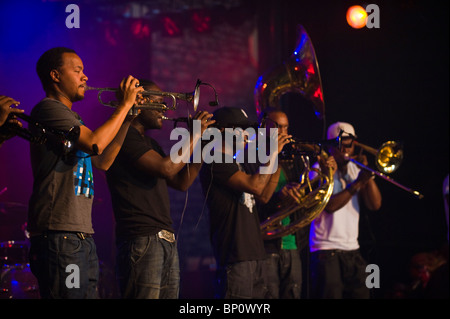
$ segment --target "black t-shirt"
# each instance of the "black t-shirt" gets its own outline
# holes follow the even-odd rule
[[[210,164],[204,164],[200,172],[200,178],[204,194],[206,197],[210,215],[210,236],[216,260],[219,266],[235,263],[235,262],[264,259],[266,255],[260,230],[260,224],[253,195],[246,193],[234,190],[226,185],[227,180],[240,169],[238,163],[212,163]]]
[[[114,163],[106,173],[107,181],[111,196],[116,223],[116,235],[117,239],[124,239],[155,234],[163,229],[174,232],[172,226],[173,222],[170,213],[170,206],[169,197],[166,180],[158,177],[147,174],[136,167],[136,161],[148,151],[153,150],[165,157],[164,152],[157,142],[150,137],[141,135],[135,128],[131,126],[128,131],[122,147]]]

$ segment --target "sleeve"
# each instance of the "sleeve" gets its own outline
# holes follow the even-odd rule
[[[48,100],[44,100],[39,103],[32,112],[31,117],[37,122],[43,125],[57,129],[62,130],[68,130],[73,127],[83,125],[81,119],[78,114],[72,111],[67,107],[60,102],[56,101]]]
[[[143,155],[147,152],[153,149],[152,145],[150,143],[146,143],[145,139],[139,134],[132,129],[131,127],[128,131],[121,150],[121,153],[132,162],[136,161]]]
[[[230,177],[236,173],[239,169],[238,165],[235,163],[214,163],[213,166],[213,177],[216,182],[225,184],[229,179]]]

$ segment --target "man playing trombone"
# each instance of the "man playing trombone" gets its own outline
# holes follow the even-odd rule
[[[369,210],[375,211],[381,208],[382,196],[371,172],[361,169],[348,159],[354,157],[354,146],[352,142],[356,135],[352,125],[342,122],[338,122],[329,126],[326,137],[330,140],[341,137],[341,148],[334,146],[329,147],[330,156],[327,163],[322,163],[322,167],[327,166],[334,170],[334,185],[333,194],[324,210],[311,224],[310,231],[311,271],[311,297],[315,299],[340,299],[344,298],[359,299],[369,299],[370,294],[365,282],[367,276],[366,270],[366,263],[360,253],[358,239],[360,207],[360,203],[364,204]],[[359,159],[363,164],[367,166],[367,159],[365,155],[361,155]]]
[[[83,99],[87,79],[82,61],[75,51],[67,48],[59,47],[46,51],[38,60],[36,69],[46,95],[32,110],[31,115],[34,121],[52,129],[68,131],[75,127],[79,129],[79,136],[72,141],[76,147],[67,154],[60,154],[57,143],[31,144],[30,151],[34,181],[32,193],[29,203],[28,228],[30,235],[30,268],[38,280],[41,298],[64,298],[68,299],[97,298],[97,285],[99,273],[99,266],[95,243],[92,237],[93,231],[91,213],[94,194],[93,185],[92,165],[101,170],[107,170],[114,160],[122,144],[131,121],[127,116],[128,112],[134,104],[138,92],[144,90],[137,86],[138,80],[131,76],[121,81],[120,90],[123,98],[108,120],[94,131],[85,126],[79,115],[72,110],[73,104]],[[68,278],[72,271],[78,275],[78,280]]]
[[[194,181],[203,163],[187,163],[196,144],[200,142],[200,137],[193,132],[184,142],[189,145],[190,154],[180,161],[174,162],[171,156],[166,154],[156,140],[145,134],[148,130],[162,129],[163,116],[163,97],[156,95],[137,98],[140,105],[161,105],[161,107],[142,109],[140,113],[133,121],[125,139],[124,144],[116,160],[106,174],[111,196],[116,223],[117,267],[121,298],[132,299],[176,299],[179,295],[180,274],[177,247],[170,210],[170,201],[168,191],[168,186],[181,191],[186,191]],[[212,115],[205,111],[200,111],[192,118],[201,122],[201,134],[216,121],[210,120]],[[141,80],[140,83],[148,90],[162,92],[154,82]]]

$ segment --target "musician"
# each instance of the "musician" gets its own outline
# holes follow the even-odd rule
[[[24,110],[13,107],[13,105],[17,106],[21,103],[10,97],[5,96],[0,94],[0,127],[1,129],[6,122],[10,125],[16,125],[22,128],[22,124],[15,117],[11,117],[11,115],[24,113]],[[15,135],[7,131],[0,130],[0,147],[4,141],[8,139],[13,137]]]
[[[162,128],[163,110],[144,109],[133,121],[125,139],[124,144],[116,160],[106,174],[111,195],[116,224],[117,264],[119,286],[122,298],[143,299],[178,299],[180,277],[179,260],[172,219],[170,213],[170,201],[168,191],[168,186],[181,191],[187,191],[197,176],[202,163],[187,164],[183,160],[176,163],[163,150],[156,140],[144,134],[150,130],[158,130]],[[198,111],[193,120],[201,120],[201,133],[215,121],[210,120],[212,115],[205,111]],[[138,98],[138,104],[163,102],[162,96],[151,96],[144,99]],[[192,132],[186,142],[190,147],[190,156],[200,137]],[[140,82],[146,90],[162,91],[154,82],[141,80]]]
[[[276,239],[269,239],[264,241],[264,245],[268,256],[267,279],[266,279],[269,290],[273,298],[288,299],[297,299],[301,298],[302,279],[302,265],[300,251],[307,246],[308,236],[308,228],[305,227],[292,234]],[[279,164],[281,165],[280,176],[278,183],[273,195],[268,203],[259,205],[258,209],[262,221],[278,212],[276,207],[281,203],[301,200],[302,195],[299,189],[300,176],[304,168],[299,156],[294,157],[290,156],[284,159],[279,159]],[[260,126],[268,129],[273,128],[278,128],[279,133],[288,134],[289,122],[287,115],[283,111],[273,108],[267,108],[261,113]],[[287,216],[283,223],[289,224],[291,220],[291,216]]]
[[[245,162],[241,163],[235,160],[233,145],[228,144],[224,134],[222,134],[222,148],[213,150],[222,153],[222,162],[213,162],[202,167],[200,174],[200,179],[209,210],[210,218],[210,237],[217,265],[215,285],[215,298],[264,298],[268,296],[264,278],[266,251],[265,253],[260,227],[260,222],[255,204],[255,200],[269,201],[278,182],[280,171],[279,165],[273,174],[263,174],[262,171],[251,174]],[[240,108],[230,107],[223,107],[214,112],[213,118],[218,123],[224,123],[226,128],[240,128],[244,130],[252,125],[244,111]],[[271,154],[271,162],[278,154],[290,136],[281,132],[278,136],[278,148],[275,154]],[[246,143],[246,137],[237,139],[234,147],[239,143]]]
[[[348,161],[346,156],[355,157],[353,140],[356,136],[354,128],[350,123],[338,122],[329,126],[326,137],[330,140],[337,138],[342,130],[342,147],[331,146],[328,151],[333,159],[327,163],[322,163],[322,167],[329,166],[334,170],[334,186],[333,193],[324,211],[311,223],[310,232],[311,272],[312,298],[339,299],[343,298],[362,299],[371,298],[365,282],[367,276],[366,270],[366,263],[360,253],[358,239],[359,226],[360,204],[364,205],[373,212],[381,208],[382,196],[371,172],[359,168],[353,163]],[[365,155],[360,155],[358,161],[367,166],[367,159]]]
[[[134,105],[137,93],[144,89],[136,87],[139,81],[130,75],[119,84],[122,98],[117,107],[107,121],[92,132],[73,109],[74,103],[83,100],[87,81],[82,60],[73,49],[55,47],[42,54],[37,63],[36,69],[46,95],[33,109],[31,113],[32,120],[54,129],[66,131],[72,128],[79,128],[79,138],[72,140],[76,148],[68,154],[61,154],[56,146],[50,143],[43,145],[31,144],[30,149],[31,160],[34,182],[31,197],[29,201],[28,228],[30,235],[30,268],[38,280],[41,298],[65,298],[70,299],[97,298],[97,285],[99,273],[99,266],[93,234],[91,215],[94,194],[93,185],[92,165],[101,170],[107,170],[114,160],[120,148],[131,121],[127,116],[129,110]],[[69,285],[71,271],[74,276],[79,275],[79,281],[75,280]],[[67,266],[76,267],[77,272]]]

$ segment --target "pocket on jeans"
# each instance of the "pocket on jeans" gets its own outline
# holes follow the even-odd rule
[[[143,237],[138,237],[132,240],[131,244],[130,255],[131,261],[134,263],[138,263],[140,259],[144,256],[147,251],[150,244],[151,240],[150,236],[147,236]]]
[[[61,236],[60,241],[60,247],[59,252],[63,254],[71,255],[77,253],[81,248],[81,240],[77,235],[73,234],[69,234]]]

